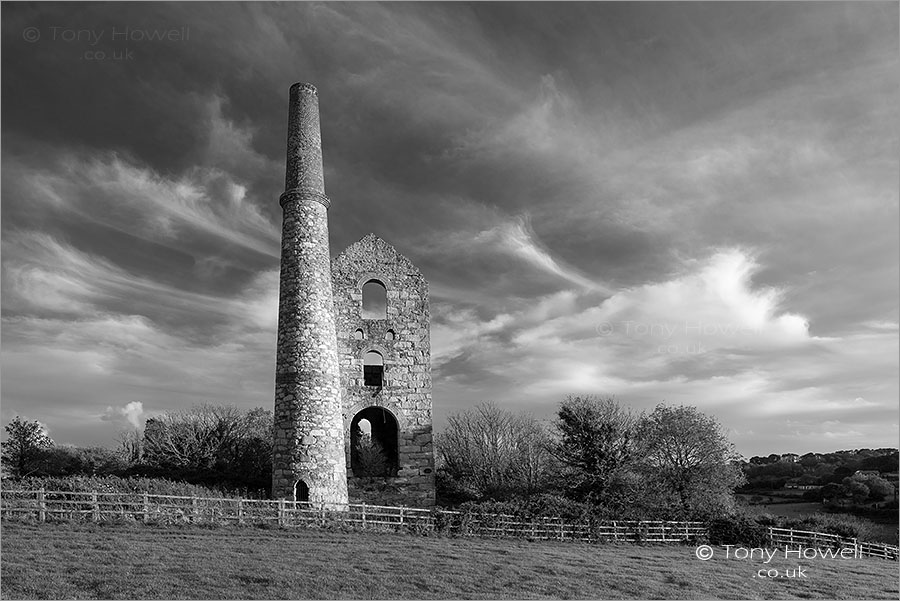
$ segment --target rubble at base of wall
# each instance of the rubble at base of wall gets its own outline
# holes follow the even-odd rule
[[[429,508],[435,505],[433,482],[423,490],[422,482],[409,482],[405,479],[389,478],[370,478],[348,477],[348,493],[351,503],[363,503],[375,505],[416,507]]]

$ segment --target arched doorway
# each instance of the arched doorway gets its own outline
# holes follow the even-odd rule
[[[309,502],[309,489],[307,484],[303,480],[299,480],[295,486],[294,497],[295,501],[300,502]]]
[[[396,419],[392,413],[386,409],[374,406],[363,409],[354,416],[350,425],[351,457],[350,461],[353,475],[359,477],[396,477],[399,466],[398,441],[399,426]]]

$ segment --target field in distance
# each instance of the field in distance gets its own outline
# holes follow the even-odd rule
[[[2,599],[87,598],[112,599],[338,599],[615,598],[646,599],[739,598],[746,599],[839,598],[898,599],[897,563],[883,559],[785,558],[783,549],[771,560],[725,558],[725,548],[718,547],[711,561],[697,560],[694,546],[587,545],[579,543],[432,537],[380,532],[343,532],[303,529],[170,527],[118,524],[34,524],[2,522]],[[777,571],[778,577],[758,577],[761,571]]]

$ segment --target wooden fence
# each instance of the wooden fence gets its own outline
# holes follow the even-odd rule
[[[3,519],[102,521],[118,520],[161,523],[254,524],[319,527],[332,524],[374,529],[432,532],[498,538],[505,537],[592,542],[688,542],[707,537],[709,528],[702,522],[648,521],[607,521],[587,523],[567,523],[559,518],[539,518],[529,519],[503,514],[479,514],[439,509],[427,509],[356,504],[328,507],[293,501],[232,498],[206,498],[135,493],[68,492],[37,490],[0,490],[0,515]],[[822,549],[853,549],[855,557],[879,557],[896,561],[900,556],[897,546],[865,542],[824,533],[769,527],[767,536],[773,545]]]
[[[855,538],[845,538],[837,535],[808,531],[768,527],[768,537],[773,544],[792,548],[827,549],[838,550],[853,549],[852,557],[878,557],[896,561],[900,560],[900,547],[892,545],[860,541]]]
[[[677,542],[694,540],[707,534],[707,528],[702,522],[614,521],[587,523],[568,523],[559,518],[539,518],[529,519],[503,514],[477,514],[448,510],[354,504],[328,507],[293,501],[187,497],[136,493],[118,493],[2,490],[0,494],[0,516],[7,519],[110,521],[115,520],[164,523],[270,524],[282,526],[321,526],[329,524],[342,524],[361,527],[423,532],[436,531],[451,534],[487,537],[516,537],[540,540],[572,540],[590,542],[612,541],[631,542]]]

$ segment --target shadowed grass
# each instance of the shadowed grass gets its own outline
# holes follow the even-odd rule
[[[4,522],[2,526],[2,599],[85,598],[199,599],[384,598],[629,598],[658,599],[737,598],[898,598],[897,563],[878,559],[785,560],[783,552],[770,562],[725,559],[722,548],[711,561],[700,562],[690,546],[593,545],[570,543],[426,537],[390,533],[242,528],[159,527],[121,524],[35,524]],[[807,578],[757,578],[757,569],[792,570],[803,565]]]

